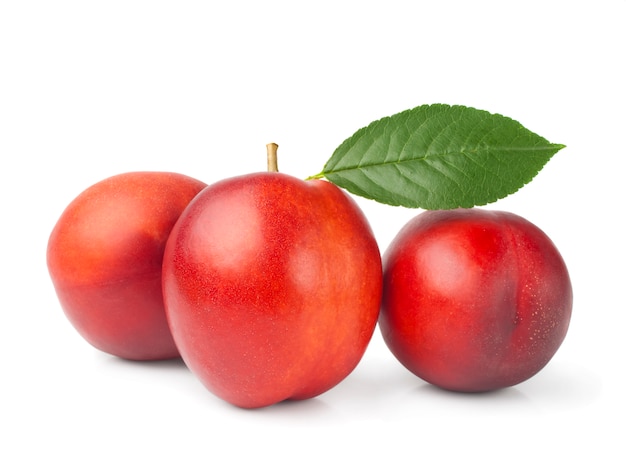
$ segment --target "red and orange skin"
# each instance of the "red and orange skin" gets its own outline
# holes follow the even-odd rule
[[[317,180],[303,181],[281,173],[263,172],[223,180],[210,186],[197,196],[176,225],[166,247],[163,271],[163,286],[166,310],[172,331],[186,364],[210,391],[227,402],[243,408],[258,408],[289,399],[298,400],[315,397],[338,384],[355,368],[365,351],[376,325],[382,292],[382,268],[379,250],[368,222],[356,203],[344,192],[327,181]]]
[[[205,183],[181,174],[165,172],[129,172],[105,179],[84,190],[65,209],[51,232],[47,249],[47,263],[50,276],[64,312],[77,331],[94,347],[112,355],[131,360],[156,360],[178,357],[179,353],[170,332],[165,314],[161,286],[161,271],[164,248],[170,232],[179,216],[196,194],[206,187]]]

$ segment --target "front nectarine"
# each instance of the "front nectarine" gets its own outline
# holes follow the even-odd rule
[[[163,289],[166,310],[174,338],[188,367],[211,392],[228,402],[244,408],[262,407],[289,399],[308,399],[327,391],[345,378],[355,367],[364,353],[376,326],[382,290],[382,270],[379,250],[367,220],[355,202],[334,184],[320,180],[303,181],[281,173],[262,172],[226,179],[209,186],[194,199],[173,229],[166,247],[163,268]]]

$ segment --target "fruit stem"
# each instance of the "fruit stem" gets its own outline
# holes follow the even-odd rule
[[[266,145],[267,151],[267,168],[268,172],[278,172],[277,156],[277,152],[278,146],[276,143],[270,143]]]

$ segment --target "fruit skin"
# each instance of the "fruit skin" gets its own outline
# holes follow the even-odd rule
[[[535,225],[513,213],[475,209],[458,209],[446,211],[426,211],[409,221],[390,244],[383,257],[384,277],[384,292],[379,323],[383,338],[393,354],[409,370],[426,381],[445,389],[464,392],[482,392],[515,385],[531,377],[544,367],[558,350],[568,330],[573,301],[571,281],[564,261],[551,240]]]
[[[50,235],[47,250],[48,270],[63,310],[75,329],[94,347],[115,356],[132,360],[154,360],[180,357],[170,332],[164,310],[161,287],[161,264],[166,241],[174,224],[191,199],[207,185],[202,182],[181,174],[165,172],[130,172],[107,178],[89,187],[75,198],[62,213]]]
[[[358,365],[376,326],[382,292],[382,267],[379,249],[365,216],[348,195],[327,181],[313,180],[303,181],[284,174],[263,172],[231,178],[211,185],[198,195],[181,216],[167,243],[163,267],[163,287],[166,310],[172,331],[186,365],[213,394],[241,408],[258,408],[289,399],[297,400],[311,398],[328,390],[345,378]]]

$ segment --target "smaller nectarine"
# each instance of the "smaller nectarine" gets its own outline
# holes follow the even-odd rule
[[[487,391],[517,384],[533,376],[548,363],[562,343],[568,329],[573,303],[571,282],[563,259],[549,237],[531,222],[511,213],[469,208],[445,211],[426,211],[410,221],[393,240],[383,257],[384,279],[384,294],[379,322],[383,337],[392,352],[405,367],[426,381],[445,389],[469,392]]]

